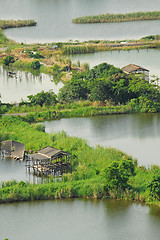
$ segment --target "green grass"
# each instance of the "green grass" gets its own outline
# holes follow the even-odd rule
[[[137,12],[122,14],[108,14],[110,13],[94,16],[86,16],[73,19],[72,22],[75,23],[83,24],[84,23],[103,23],[120,22],[135,21],[152,20],[159,20],[160,18],[160,12],[158,11],[155,11],[151,12]]]
[[[33,20],[0,20],[0,28],[3,29],[11,28],[22,27],[31,26],[35,26],[36,24],[37,23]]]
[[[0,191],[0,202],[9,202],[24,201],[43,200],[60,198],[73,198],[77,197],[92,198],[109,198],[133,200],[149,204],[160,205],[160,195],[157,191],[158,187],[157,177],[154,181],[155,176],[159,177],[160,167],[154,166],[148,169],[142,166],[137,166],[136,161],[132,159],[132,157],[116,149],[98,146],[95,148],[89,146],[85,140],[75,137],[69,137],[63,132],[51,135],[43,132],[44,128],[36,125],[29,125],[28,123],[24,122],[18,117],[2,117],[0,120],[0,127],[1,131],[0,134],[1,140],[10,140],[10,139],[19,141],[25,144],[27,150],[35,151],[46,146],[50,146],[72,153],[72,173],[64,174],[61,181],[59,179],[56,183],[53,178],[48,178],[45,184],[31,184],[27,182],[20,181],[20,182],[13,181],[3,182]],[[134,164],[135,174],[130,176],[127,186],[124,188],[115,188],[114,184],[112,188],[107,186],[112,186],[107,180],[106,175],[109,168],[115,163],[121,163],[125,161]],[[155,191],[149,187],[151,184],[155,187]],[[112,168],[113,172],[112,176],[114,177],[114,172],[116,169]],[[126,173],[120,169],[122,175]],[[128,173],[128,168],[126,170]]]

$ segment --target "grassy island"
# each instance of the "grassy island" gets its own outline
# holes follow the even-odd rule
[[[1,140],[8,140],[10,139],[19,141],[25,144],[27,151],[32,151],[33,152],[47,145],[70,152],[72,155],[72,173],[64,174],[61,180],[55,182],[54,179],[50,178],[43,184],[33,184],[22,181],[18,182],[14,181],[3,182],[0,191],[0,203],[7,202],[27,201],[40,200],[70,198],[84,197],[85,198],[102,198],[123,199],[137,201],[150,204],[160,205],[160,168],[157,166],[152,166],[148,168],[142,166],[138,166],[136,160],[124,153],[113,148],[102,147],[98,146],[95,148],[88,146],[85,140],[75,137],[69,137],[63,132],[52,135],[43,132],[39,125],[30,125],[22,120],[18,117],[9,116],[0,118],[0,136]]]
[[[24,27],[32,26],[36,26],[36,22],[33,20],[0,20],[0,28],[3,29],[11,28]]]
[[[121,22],[135,21],[152,20],[159,20],[160,18],[160,12],[158,11],[155,11],[151,12],[137,12],[122,14],[108,14],[110,13],[100,15],[92,16],[88,16],[80,17],[73,19],[72,20],[73,23],[83,24],[86,23],[104,23]]]

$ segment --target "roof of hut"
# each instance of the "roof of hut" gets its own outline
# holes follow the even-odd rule
[[[6,156],[8,157],[12,157],[16,159],[22,159],[24,158],[25,146],[25,145],[21,143],[16,141],[11,140],[9,141],[3,141],[1,146],[1,150],[5,151]]]
[[[139,70],[148,71],[149,73],[149,70],[137,65],[133,64],[129,64],[129,65],[123,67],[122,69],[125,73],[129,73],[128,74],[133,72],[137,70]]]
[[[47,146],[47,147],[44,148],[38,151],[36,152],[38,153],[32,154],[31,153],[31,157],[35,158],[33,159],[41,160],[45,160],[59,156],[66,155],[70,155],[70,153],[65,152],[61,150],[58,150],[58,149]]]

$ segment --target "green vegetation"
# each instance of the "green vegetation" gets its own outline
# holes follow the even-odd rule
[[[28,123],[24,122],[18,117],[13,117],[2,117],[0,120],[0,135],[2,140],[7,139],[5,140],[13,139],[24,143],[27,151],[35,151],[47,145],[70,152],[72,155],[72,173],[64,174],[61,181],[54,182],[54,179],[50,178],[43,184],[32,184],[22,181],[18,182],[14,181],[3,182],[0,191],[0,202],[30,201],[37,200],[42,200],[60,198],[86,197],[95,198],[105,198],[126,199],[138,201],[148,204],[154,204],[159,205],[160,201],[160,168],[157,166],[152,166],[148,169],[142,166],[137,166],[136,161],[126,154],[112,148],[106,148],[98,146],[95,148],[88,146],[85,140],[80,139],[76,137],[69,137],[63,132],[52,135],[47,134],[42,131],[43,129],[36,125],[29,125]]]
[[[27,116],[2,116],[0,119],[0,142],[4,140],[16,140],[24,143],[27,151],[34,152],[46,146],[54,147],[72,153],[72,173],[64,174],[61,181],[56,182],[51,178],[44,184],[32,184],[22,181],[21,182],[11,181],[2,183],[0,190],[0,202],[28,201],[32,200],[79,197],[128,199],[147,203],[160,205],[160,167],[151,165],[148,169],[142,166],[137,166],[136,161],[126,154],[112,148],[106,148],[98,146],[94,148],[87,145],[86,141],[75,137],[69,137],[63,132],[50,135],[44,132],[44,127],[38,124],[28,124],[39,121],[65,117],[82,116],[91,116],[103,114],[127,113],[136,112],[160,112],[160,94],[158,85],[149,83],[142,78],[126,75],[119,69],[111,65],[104,63],[97,66],[89,70],[87,63],[83,68],[79,61],[77,65],[73,65],[70,59],[62,54],[83,53],[121,48],[124,49],[136,47],[159,47],[159,36],[149,36],[143,39],[139,43],[132,41],[126,43],[126,46],[121,46],[120,42],[93,41],[81,43],[77,42],[59,43],[54,43],[50,46],[46,44],[42,45],[36,44],[32,46],[10,42],[0,29],[0,44],[2,48],[7,47],[4,54],[2,49],[2,61],[5,66],[11,65],[13,67],[37,70],[49,73],[59,80],[66,71],[72,70],[71,78],[60,91],[58,95],[51,91],[28,96],[28,102],[22,101],[18,107],[7,104],[0,103],[0,114],[7,112],[28,112]],[[4,21],[0,28],[15,27],[22,26],[22,23],[7,23]],[[151,41],[157,41],[155,44]]]
[[[56,103],[57,102],[56,97],[57,97],[55,93],[51,90],[50,91],[45,93],[46,92],[42,91],[39,93],[35,95],[29,95],[28,98],[31,104],[36,105],[38,104],[39,105],[42,107],[44,104],[47,105],[51,105]]]
[[[160,35],[151,35],[141,38],[141,40],[148,40],[146,41],[150,40],[152,41],[156,40],[154,41],[158,40],[159,42],[160,38]]]
[[[154,84],[147,82],[143,77],[139,78],[133,75],[128,75],[122,72],[122,70],[106,63],[103,63],[86,72],[74,72],[70,81],[67,81],[59,91],[58,97],[53,91],[45,92],[43,91],[35,95],[28,96],[28,101],[21,101],[18,107],[10,104],[0,104],[0,113],[29,113],[24,116],[22,116],[24,120],[30,123],[35,122],[60,118],[72,117],[89,116],[112,114],[156,112],[160,112],[160,93],[157,79],[155,78]],[[54,72],[58,75],[60,70],[58,66],[56,66]]]
[[[139,78],[133,75],[126,75],[122,70],[115,67],[106,63],[96,66],[87,72],[81,73],[75,73],[70,81],[66,82],[66,84],[60,89],[58,97],[60,101],[65,101],[82,100],[80,99],[86,100],[106,102],[110,102],[114,105],[123,104],[128,104],[138,112],[142,109],[146,111],[151,111],[155,112],[160,110],[160,97],[159,86],[155,84],[151,84],[142,78]]]
[[[63,53],[66,54],[81,54],[88,53],[92,53],[96,52],[96,50],[97,46],[87,45],[64,45],[62,49]]]
[[[37,60],[33,61],[31,64],[31,68],[36,70],[39,69],[40,69],[40,62]]]
[[[122,14],[109,14],[109,13],[101,15],[93,16],[86,16],[73,19],[72,20],[73,23],[77,23],[81,24],[86,23],[103,23],[120,22],[134,21],[151,20],[159,20],[160,18],[160,12],[158,11],[155,11],[151,12],[137,12]]]
[[[81,64],[76,64],[72,63],[70,58],[66,55],[73,54],[78,54],[91,53],[99,51],[126,50],[132,49],[151,48],[155,48],[159,49],[160,45],[157,34],[154,40],[151,40],[155,37],[137,40],[127,40],[125,44],[120,41],[94,40],[87,41],[83,42],[79,42],[78,40],[66,42],[57,42],[50,44],[24,44],[23,42],[20,44],[6,38],[1,28],[0,29],[0,63],[5,64],[4,60],[6,57],[10,58],[11,56],[14,57],[14,62],[9,62],[9,65],[13,68],[34,72],[37,71],[52,75],[56,81],[62,80],[63,81],[70,80],[70,74],[67,72],[78,71],[86,71],[90,69],[87,63]],[[24,21],[12,21],[8,22],[3,20],[3,29],[10,26],[21,26],[25,24],[29,26],[36,23],[31,20]]]
[[[11,65],[10,64],[15,62],[15,61],[13,56],[7,56],[7,57],[3,59],[3,64],[7,66]]]
[[[35,26],[36,24],[37,23],[33,20],[0,20],[0,28],[3,29],[11,28],[22,27],[31,26]]]
[[[9,41],[1,29],[0,30],[0,44],[3,44],[8,42]]]

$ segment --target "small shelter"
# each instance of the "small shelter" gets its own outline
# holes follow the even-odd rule
[[[11,140],[9,141],[3,141],[1,145],[1,152],[3,152],[6,157],[10,157],[18,160],[24,160],[25,150],[25,145],[21,143],[16,141]]]
[[[25,161],[28,161],[27,167],[30,169],[31,168],[35,171],[40,173],[48,175],[50,174],[57,175],[55,174],[61,175],[65,172],[67,172],[71,170],[71,165],[69,159],[70,153],[47,146],[47,147],[44,148],[40,150],[33,154],[30,154],[27,160]]]
[[[133,64],[129,64],[129,65],[122,67],[123,72],[129,75],[130,74],[134,74],[139,77],[142,78],[140,77],[144,77],[145,80],[149,81],[149,70],[137,65]]]

